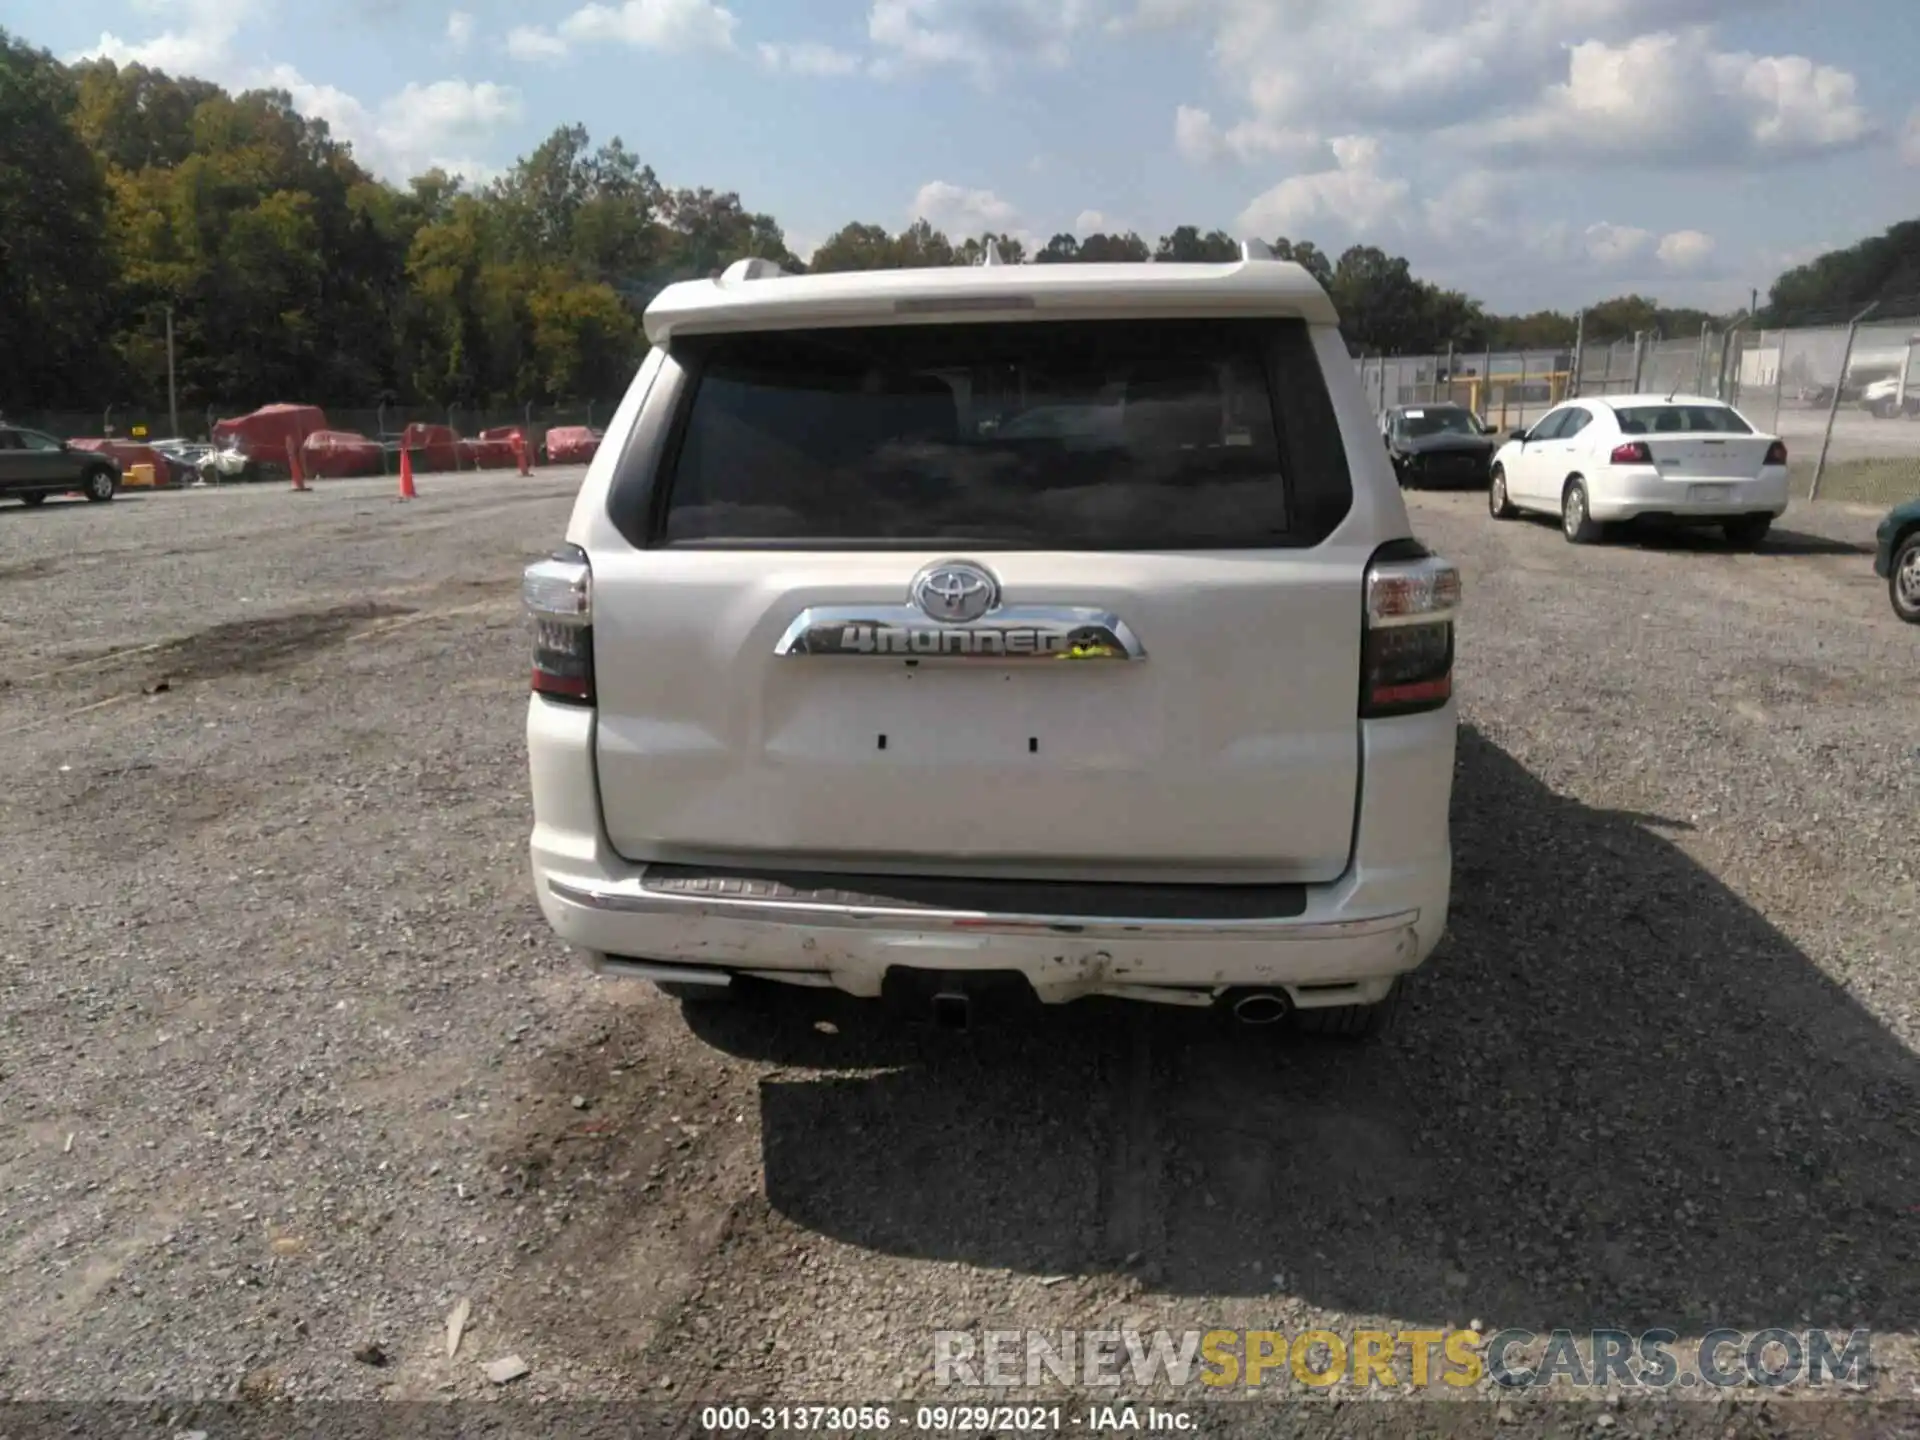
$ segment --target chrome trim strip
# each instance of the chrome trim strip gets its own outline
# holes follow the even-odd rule
[[[1044,606],[1001,607],[969,623],[935,621],[916,605],[810,606],[794,619],[775,646],[775,656],[840,656],[866,659],[1004,663],[1043,660],[1145,660],[1145,649],[1128,625],[1110,612],[1088,607]]]
[[[1324,941],[1361,938],[1409,928],[1419,920],[1419,909],[1333,921],[1308,921],[1283,917],[1228,920],[1030,915],[883,906],[840,906],[811,902],[665,893],[646,890],[640,879],[593,886],[549,878],[546,885],[556,899],[606,913],[739,921],[832,929],[1020,935],[1051,932],[1089,938],[1173,938],[1249,936],[1272,940]]]

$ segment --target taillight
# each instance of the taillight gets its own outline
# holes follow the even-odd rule
[[[1457,568],[1411,540],[1391,543],[1376,553],[1366,572],[1360,716],[1372,718],[1413,714],[1442,708],[1451,697],[1451,674],[1454,652],[1454,620],[1460,606],[1461,582]]]
[[[1763,462],[1766,466],[1784,466],[1788,464],[1788,452],[1783,440],[1776,440],[1771,443]]]
[[[1647,443],[1640,441],[1622,443],[1613,449],[1610,455],[1611,463],[1619,465],[1647,465],[1653,463],[1651,453]]]
[[[566,545],[548,559],[528,566],[523,575],[523,600],[533,626],[532,691],[572,703],[593,704],[594,694],[591,618],[592,607],[591,572],[586,553],[577,546]]]

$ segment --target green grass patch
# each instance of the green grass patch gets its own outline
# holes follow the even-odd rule
[[[1891,506],[1920,496],[1920,457],[1829,461],[1821,478],[1819,499]],[[1797,499],[1806,497],[1814,472],[1814,462],[1795,462],[1791,467],[1791,493]]]

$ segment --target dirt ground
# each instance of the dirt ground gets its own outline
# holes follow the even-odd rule
[[[1873,515],[1847,506],[1796,510],[1754,556],[1702,538],[1570,548],[1549,523],[1491,521],[1479,494],[1414,494],[1417,529],[1466,573],[1451,930],[1385,1042],[1357,1047],[1226,1026],[1191,1014],[1091,1004],[952,1037],[803,992],[740,1013],[686,1011],[640,984],[596,981],[548,935],[529,892],[520,567],[559,540],[579,472],[534,476],[427,477],[405,506],[380,482],[164,494],[0,512],[0,1396],[47,1401],[198,1399],[910,1400],[934,1397],[934,1330],[1571,1328],[1872,1330],[1879,1398],[1920,1396],[1920,632],[1895,621],[1868,557]],[[513,1354],[529,1373],[496,1388],[481,1366]],[[445,1354],[448,1311],[470,1306],[458,1356]]]

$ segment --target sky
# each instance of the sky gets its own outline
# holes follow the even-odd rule
[[[992,230],[1041,243],[1057,231],[1137,230],[1151,241],[1180,223],[1340,249],[1364,242],[1407,257],[1422,277],[1465,290],[1497,310],[1567,309],[1627,291],[1724,310],[1743,304],[1787,267],[1920,214],[1920,71],[1914,65],[1912,0],[1086,0],[258,0],[0,0],[0,25],[67,60],[97,54],[244,87],[283,87],[382,176],[400,181],[435,164],[486,180],[563,124],[585,124],[596,142],[619,136],[668,184],[737,191],[746,207],[774,215],[801,256],[849,220],[899,227],[923,216],[955,236]]]

